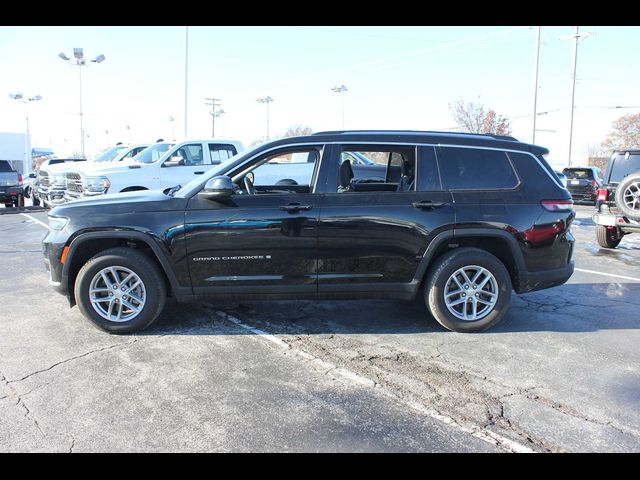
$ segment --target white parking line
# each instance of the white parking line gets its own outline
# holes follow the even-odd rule
[[[464,425],[450,417],[442,414],[432,408],[417,402],[400,398],[392,392],[376,383],[375,381],[343,367],[338,366],[314,356],[305,351],[294,348],[279,338],[264,331],[246,324],[237,318],[221,311],[216,311],[217,315],[248,331],[286,350],[323,369],[327,373],[336,374],[350,381],[374,388],[384,395],[409,407],[414,410],[482,440],[495,446],[499,446],[507,451],[519,453],[536,453],[533,449],[492,431],[484,429],[474,425]],[[210,308],[216,308],[211,304],[207,304]]]
[[[41,221],[30,215],[25,213],[19,213],[22,215],[26,217],[40,225],[50,230],[49,226]]]
[[[614,274],[607,273],[590,270],[576,268],[573,270],[581,272],[594,274],[623,279],[635,281],[640,282],[640,278],[631,277],[622,275]]]

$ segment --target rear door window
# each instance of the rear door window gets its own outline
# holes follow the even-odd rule
[[[627,154],[623,153],[621,154],[616,154],[613,160],[613,163],[609,180],[610,183],[617,183],[622,182],[625,177],[633,173],[640,172],[640,154]]]

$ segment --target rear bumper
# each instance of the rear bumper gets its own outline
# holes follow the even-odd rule
[[[568,264],[564,267],[556,269],[537,272],[528,272],[520,277],[519,287],[516,293],[525,293],[549,288],[564,284],[572,275],[574,271],[574,261],[570,260]]]
[[[23,188],[18,186],[16,187],[0,187],[0,203],[5,202],[12,202],[17,199],[19,195],[23,194]]]
[[[640,232],[640,222],[633,221],[622,215],[618,215],[611,213],[605,213],[597,212],[593,214],[592,219],[596,225],[601,225],[603,226],[620,228],[625,232],[631,232],[635,233]]]

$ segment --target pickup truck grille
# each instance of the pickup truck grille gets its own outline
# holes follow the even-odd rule
[[[83,183],[81,175],[79,173],[71,172],[67,172],[66,175],[66,188],[67,192],[74,194],[83,194]]]
[[[50,180],[48,172],[44,171],[40,171],[39,174],[39,183],[41,187],[45,188],[49,188],[50,186]]]

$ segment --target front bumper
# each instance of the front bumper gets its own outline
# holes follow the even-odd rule
[[[49,279],[49,284],[54,290],[63,295],[70,297],[70,293],[68,290],[68,278],[63,272],[63,265],[60,261],[63,250],[66,244],[66,234],[61,239],[61,232],[55,231],[51,231],[45,238],[42,245],[45,267],[48,273]]]
[[[38,197],[49,205],[56,206],[65,203],[65,189],[56,189],[52,188],[48,190],[40,189],[38,191]]]

